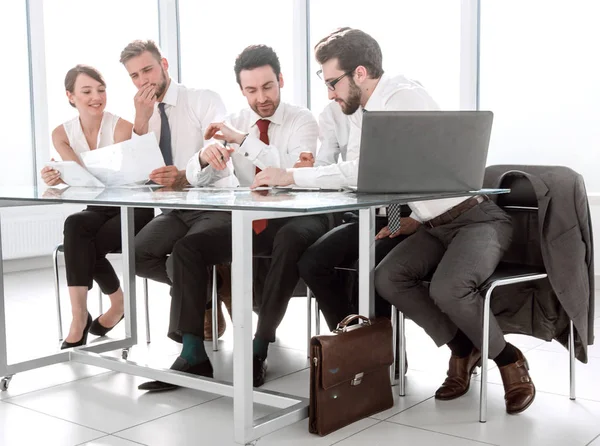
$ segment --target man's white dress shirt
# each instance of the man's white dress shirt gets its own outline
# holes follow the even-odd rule
[[[248,186],[252,184],[256,171],[256,167],[263,169],[270,167],[291,168],[298,159],[301,151],[312,152],[315,156],[318,136],[318,125],[312,113],[308,109],[281,102],[273,115],[267,119],[271,121],[268,128],[269,144],[262,143],[259,138],[260,131],[255,123],[262,118],[250,108],[245,109],[227,118],[226,122],[241,132],[247,132],[248,136],[241,145],[231,144],[235,149],[231,157],[235,175],[241,186]],[[209,166],[201,168],[199,154],[195,153],[189,160],[187,164],[186,176],[191,185],[204,186],[214,183],[217,179],[226,177],[232,173],[227,169],[219,171]]]
[[[222,121],[226,114],[226,108],[221,98],[216,92],[205,89],[194,89],[188,88],[171,80],[170,84],[163,99],[171,133],[171,141],[173,164],[180,170],[184,170],[190,157],[205,145],[204,132],[210,123]],[[161,118],[157,102],[154,112],[149,121],[149,130],[155,133],[158,142],[160,141],[161,125]]]
[[[362,105],[354,114],[349,117],[350,126],[347,153],[347,161],[336,164],[311,168],[301,168],[293,169],[294,183],[299,186],[306,187],[339,188],[357,185],[358,169],[363,112]],[[384,73],[363,109],[369,111],[402,111],[425,110],[438,110],[439,108],[437,104],[420,84],[403,76],[389,77]],[[465,197],[454,198],[408,203],[412,210],[411,218],[420,221],[426,221],[439,215],[463,201]]]
[[[314,166],[316,167],[334,164],[340,161],[351,161],[347,156],[347,149],[350,130],[350,125],[349,116],[344,114],[339,104],[333,101],[325,107],[319,116],[319,136],[320,144]]]

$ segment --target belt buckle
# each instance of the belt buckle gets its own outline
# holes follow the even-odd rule
[[[426,223],[426,225],[430,228],[434,228],[435,226],[431,223],[433,219],[429,220]]]

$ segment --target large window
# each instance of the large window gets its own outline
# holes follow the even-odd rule
[[[200,2],[196,0],[179,0],[179,10],[182,82],[188,87],[212,89],[220,94],[229,112],[235,112],[248,105],[235,80],[234,67],[235,58],[245,47],[255,44],[264,44],[272,47],[279,56],[285,85],[282,91],[282,100],[293,103],[294,68],[293,51],[293,0],[222,0],[215,2]]]
[[[134,118],[133,98],[136,91],[125,69],[119,62],[120,52],[131,41],[137,39],[154,39],[158,44],[158,12],[157,3],[144,0],[105,0],[99,3],[87,0],[54,0],[44,4],[45,43],[46,53],[49,123],[50,130],[76,115],[76,110],[70,106],[65,95],[64,78],[68,70],[78,64],[89,64],[98,69],[103,75],[107,84],[107,110],[129,120]]]
[[[2,68],[3,102],[4,106],[0,107],[0,117],[2,141],[0,145],[0,155],[5,162],[4,165],[11,168],[5,168],[1,176],[0,185],[32,185],[34,177],[33,172],[34,158],[32,144],[28,49],[28,45],[25,2],[14,2],[6,1],[0,3],[0,17],[6,18],[0,28],[0,41],[8,43],[2,46],[3,58],[7,64]]]
[[[481,12],[481,61],[480,108],[492,110],[495,115],[488,163],[566,165],[583,174],[590,192],[600,192],[600,177],[597,172],[600,165],[600,62],[597,55],[600,32],[596,22],[600,14],[600,3],[595,1],[496,0],[483,0]]]
[[[426,88],[443,109],[458,109],[460,105],[460,50],[461,0],[368,0],[368,7],[363,0],[344,0],[342,1],[311,1],[310,9],[311,61],[311,102],[313,111],[318,114],[328,103],[326,88],[314,73],[319,69],[312,50],[317,42],[336,28],[346,26],[360,29],[368,33],[379,42],[383,53],[383,67],[386,73],[392,75],[402,74],[418,81]]]

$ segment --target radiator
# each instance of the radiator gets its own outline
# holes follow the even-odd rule
[[[2,253],[5,260],[17,259],[49,255],[63,239],[63,224],[67,216],[82,209],[83,205],[42,205],[38,206],[28,206],[9,208],[0,208],[2,239]]]

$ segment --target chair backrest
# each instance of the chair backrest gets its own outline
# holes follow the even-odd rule
[[[539,233],[538,206],[536,194],[530,182],[521,171],[510,171],[504,175],[500,184],[500,188],[507,188],[512,191],[507,194],[502,194],[497,197],[497,204],[511,216],[513,225],[513,238],[512,243],[502,260],[509,263],[543,267],[543,261],[541,253]]]
[[[538,206],[536,195],[530,182],[523,173],[516,171],[512,171],[506,173],[502,179],[500,187],[511,189],[510,193],[498,195],[497,204],[504,208],[510,207],[513,208],[527,208],[527,210],[537,210]]]

